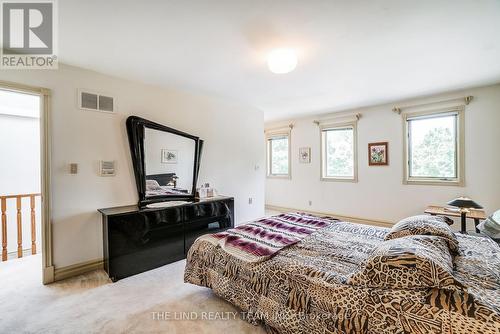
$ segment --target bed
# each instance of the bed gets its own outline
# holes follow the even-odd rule
[[[168,173],[164,174],[148,175],[147,174],[145,183],[146,189],[146,197],[153,196],[176,195],[184,195],[188,194],[188,189],[178,188],[177,185],[177,177],[175,173]]]
[[[271,254],[263,252],[249,258],[231,247],[228,236],[236,240],[244,229],[231,233],[201,236],[189,250],[184,277],[186,282],[210,288],[219,296],[241,309],[241,316],[252,324],[261,325],[270,333],[500,333],[500,248],[492,241],[484,238],[455,234],[446,240],[446,230],[440,236],[404,223],[401,233],[392,239],[388,238],[392,231],[384,228],[339,221],[325,217],[317,217],[302,213],[288,213],[252,222],[246,228],[260,228],[273,231],[276,222],[285,224],[308,220],[320,220],[326,224]],[[449,228],[444,222],[440,227]],[[452,266],[446,269],[446,263]]]
[[[146,195],[147,197],[154,196],[175,195],[188,195],[188,190],[184,189],[175,188],[171,186],[159,186],[152,189],[146,189]]]

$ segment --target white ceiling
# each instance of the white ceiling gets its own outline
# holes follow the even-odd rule
[[[266,121],[314,113],[330,112],[467,87],[500,82],[500,0],[368,0],[364,1],[260,0],[95,1],[59,0],[59,58],[62,62],[133,80],[219,95],[250,104],[264,111]],[[299,54],[299,62],[296,70],[288,74],[277,75],[268,71],[265,58],[268,51],[277,47],[296,48]]]

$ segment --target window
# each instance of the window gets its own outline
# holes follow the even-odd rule
[[[457,110],[404,115],[405,123],[405,146],[406,150],[405,159],[405,183],[438,184],[447,184],[458,185],[462,184],[462,177],[463,167],[460,166],[463,161],[463,148],[462,141],[463,132],[461,129],[463,125],[463,110]]]
[[[340,126],[321,126],[321,180],[357,181],[356,150],[356,127],[354,122]]]
[[[267,150],[268,172],[267,173],[268,177],[277,177],[290,178],[290,133],[281,133],[277,134],[268,135],[267,140]]]

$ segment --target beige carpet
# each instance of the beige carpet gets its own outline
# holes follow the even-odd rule
[[[265,333],[261,327],[253,326],[241,319],[237,309],[228,303],[214,295],[208,289],[183,283],[184,260],[113,283],[109,282],[104,271],[97,271],[46,286],[41,285],[41,256],[37,255],[0,263],[0,333],[218,333]],[[195,320],[176,320],[171,318],[188,317]],[[224,319],[202,320],[201,317],[210,318],[224,317]]]

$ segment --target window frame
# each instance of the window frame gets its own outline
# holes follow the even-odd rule
[[[52,230],[52,214],[51,203],[52,199],[51,192],[51,144],[52,131],[50,119],[52,111],[52,94],[50,89],[10,82],[0,80],[0,89],[17,92],[36,95],[40,96],[40,161],[41,165],[40,168],[41,190],[42,197],[41,216],[42,278],[42,283],[45,285],[54,282],[56,274],[63,268],[55,268],[53,261]]]
[[[410,185],[430,185],[461,186],[465,186],[465,144],[464,107],[454,107],[409,113],[404,113],[402,118],[403,122],[403,184]],[[409,121],[419,118],[424,119],[435,117],[439,115],[446,115],[451,114],[456,115],[455,153],[456,157],[456,177],[451,178],[427,177],[420,177],[410,176],[410,142]]]
[[[357,138],[357,121],[351,121],[347,122],[342,122],[326,124],[319,124],[320,149],[320,181],[339,182],[358,182],[358,177]],[[347,128],[352,128],[353,134],[353,177],[327,176],[325,174],[326,160],[325,151],[326,147],[325,146],[323,133],[329,130],[340,129],[344,129]]]
[[[266,133],[266,174],[267,178],[284,179],[291,179],[291,130],[284,130],[282,131],[275,131]],[[288,174],[272,174],[272,151],[270,148],[270,143],[272,139],[278,138],[286,136],[288,143]]]

